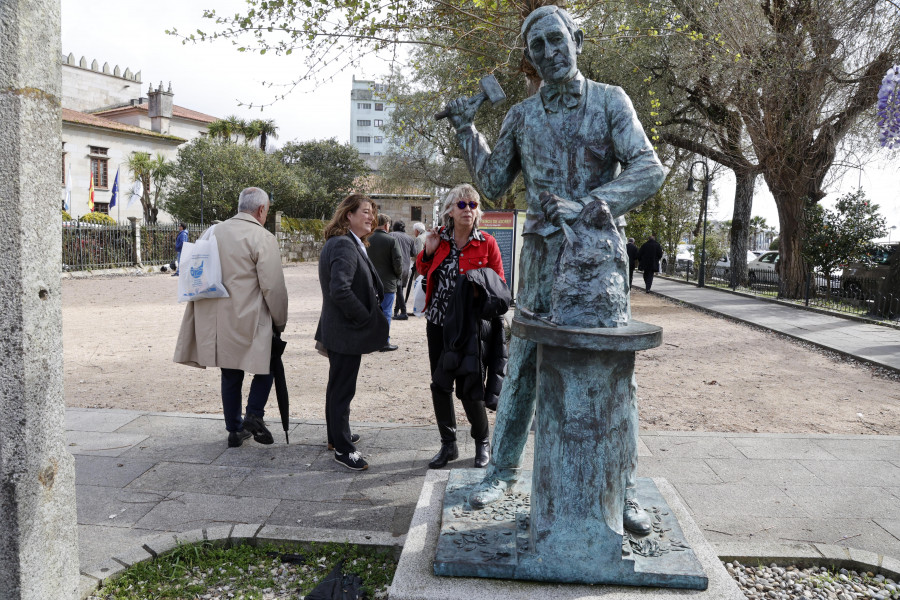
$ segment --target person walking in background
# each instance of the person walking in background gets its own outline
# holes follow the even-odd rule
[[[420,222],[413,223],[413,232],[414,244],[412,252],[412,258],[417,258],[424,248],[426,227]],[[416,268],[415,260],[412,260],[410,276],[406,289],[405,296],[405,301],[408,302],[410,291],[414,288],[415,280],[418,274]],[[414,311],[413,316],[417,316]]]
[[[263,422],[264,411],[273,383],[270,367],[273,333],[284,331],[288,313],[288,298],[282,267],[280,250],[274,235],[264,227],[269,208],[268,194],[259,188],[249,187],[240,192],[237,215],[214,226],[221,267],[222,283],[229,295],[225,298],[195,300],[187,303],[174,356],[174,362],[197,367],[219,367],[221,371],[221,394],[229,447],[241,446],[244,440],[252,435],[259,444],[272,444],[274,440]],[[245,372],[254,373],[243,420],[241,416],[241,391]]]
[[[326,424],[329,449],[334,451],[334,460],[350,470],[368,470],[368,464],[355,447],[361,436],[351,433],[349,422],[350,404],[355,394],[361,356],[384,348],[388,338],[389,324],[382,310],[384,294],[382,283],[367,253],[367,240],[372,233],[377,211],[370,198],[361,194],[351,194],[340,203],[332,219],[324,229],[325,244],[321,252],[318,270],[323,302],[315,339],[326,349],[329,362],[329,374],[326,392]]]
[[[397,287],[395,303],[393,313],[393,320],[408,320],[407,312],[406,301],[403,291],[407,284],[411,278],[411,258],[416,256],[413,252],[415,243],[414,238],[405,232],[405,225],[403,221],[398,221],[393,224],[390,235],[396,239],[400,246],[402,261],[402,275]]]
[[[651,234],[646,242],[640,248],[638,254],[639,266],[642,271],[647,293],[651,290],[654,274],[660,270],[660,263],[663,253],[661,245],[656,240],[655,235]]]
[[[628,258],[629,276],[629,291],[632,287],[633,275],[638,263],[638,256],[639,250],[635,242],[634,238],[628,238],[626,249]]]
[[[178,276],[178,270],[180,267],[180,258],[184,243],[188,241],[188,233],[186,230],[187,227],[185,223],[179,223],[179,232],[177,235],[175,243],[175,247],[177,255],[176,257],[175,266],[172,276]]]
[[[369,239],[368,255],[374,265],[383,285],[384,295],[382,302],[382,309],[390,327],[397,288],[402,275],[403,267],[402,251],[397,240],[388,234],[392,222],[389,216],[382,214],[377,214],[378,225]],[[397,350],[398,346],[391,344],[389,335],[387,342],[381,350],[386,351]]]
[[[441,440],[440,450],[429,463],[429,468],[437,469],[458,458],[455,413],[453,403],[453,381],[436,381],[437,371],[446,369],[446,365],[439,365],[439,360],[445,350],[445,326],[449,311],[459,311],[460,307],[452,304],[462,300],[455,294],[456,288],[465,278],[466,272],[480,269],[493,271],[501,282],[505,281],[500,251],[495,239],[477,228],[482,213],[479,207],[479,194],[472,185],[463,184],[453,188],[447,195],[443,203],[441,215],[444,225],[425,234],[425,246],[417,261],[418,272],[426,277],[426,333],[432,378],[431,391],[436,420]],[[460,398],[471,428],[470,434],[475,441],[475,467],[483,469],[490,461],[489,426],[484,401],[484,382],[481,367],[476,361],[480,386],[461,388],[461,381],[456,379],[456,393]],[[478,355],[476,347],[476,359],[491,360],[496,354],[503,353],[501,369],[505,374],[506,359],[505,340],[502,348],[485,356]],[[470,358],[470,353],[463,351],[455,363],[462,364]],[[473,399],[472,392],[479,389],[482,397]],[[495,391],[498,396],[500,390],[498,385]]]

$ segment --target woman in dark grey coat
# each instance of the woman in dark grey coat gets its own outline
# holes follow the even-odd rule
[[[355,394],[357,378],[361,362],[361,355],[380,350],[387,342],[389,325],[380,307],[384,294],[382,283],[366,253],[366,239],[371,235],[376,217],[376,209],[369,198],[361,194],[351,194],[340,203],[332,220],[325,229],[326,242],[320,255],[319,278],[323,296],[322,310],[315,338],[327,352],[329,361],[329,378],[326,391],[326,420],[329,449],[334,449],[334,460],[352,470],[368,469],[368,464],[357,450],[355,444],[361,436],[351,433],[349,423],[350,403]]]

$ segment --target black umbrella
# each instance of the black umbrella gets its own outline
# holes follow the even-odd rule
[[[281,339],[279,331],[273,334],[270,367],[271,372],[274,378],[274,383],[279,411],[283,427],[285,433],[286,443],[289,444],[288,430],[289,414],[289,400],[282,356],[286,347],[287,343]]]

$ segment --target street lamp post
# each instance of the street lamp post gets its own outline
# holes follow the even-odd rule
[[[689,171],[689,176],[687,190],[693,192],[697,191],[694,185],[693,168],[698,164],[702,165],[704,170],[703,185],[702,207],[703,213],[703,231],[701,253],[700,270],[698,278],[698,287],[705,287],[706,247],[706,240],[707,220],[710,179],[708,164],[705,160],[698,160],[691,164]]]

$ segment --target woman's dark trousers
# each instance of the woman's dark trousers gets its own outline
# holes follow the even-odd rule
[[[329,366],[329,377],[326,390],[326,422],[328,443],[333,445],[335,451],[343,454],[355,452],[356,448],[351,439],[351,433],[349,424],[350,404],[355,394],[358,374],[361,362],[361,354],[343,354],[328,350]]]
[[[442,444],[448,444],[456,442],[456,423],[452,390],[444,390],[437,387],[432,383],[431,388],[433,405],[441,439]],[[487,440],[489,435],[489,427],[484,401],[462,401],[465,413],[471,425],[471,437],[476,440]],[[430,366],[433,374],[443,349],[443,326],[437,325],[428,320],[426,327]]]

